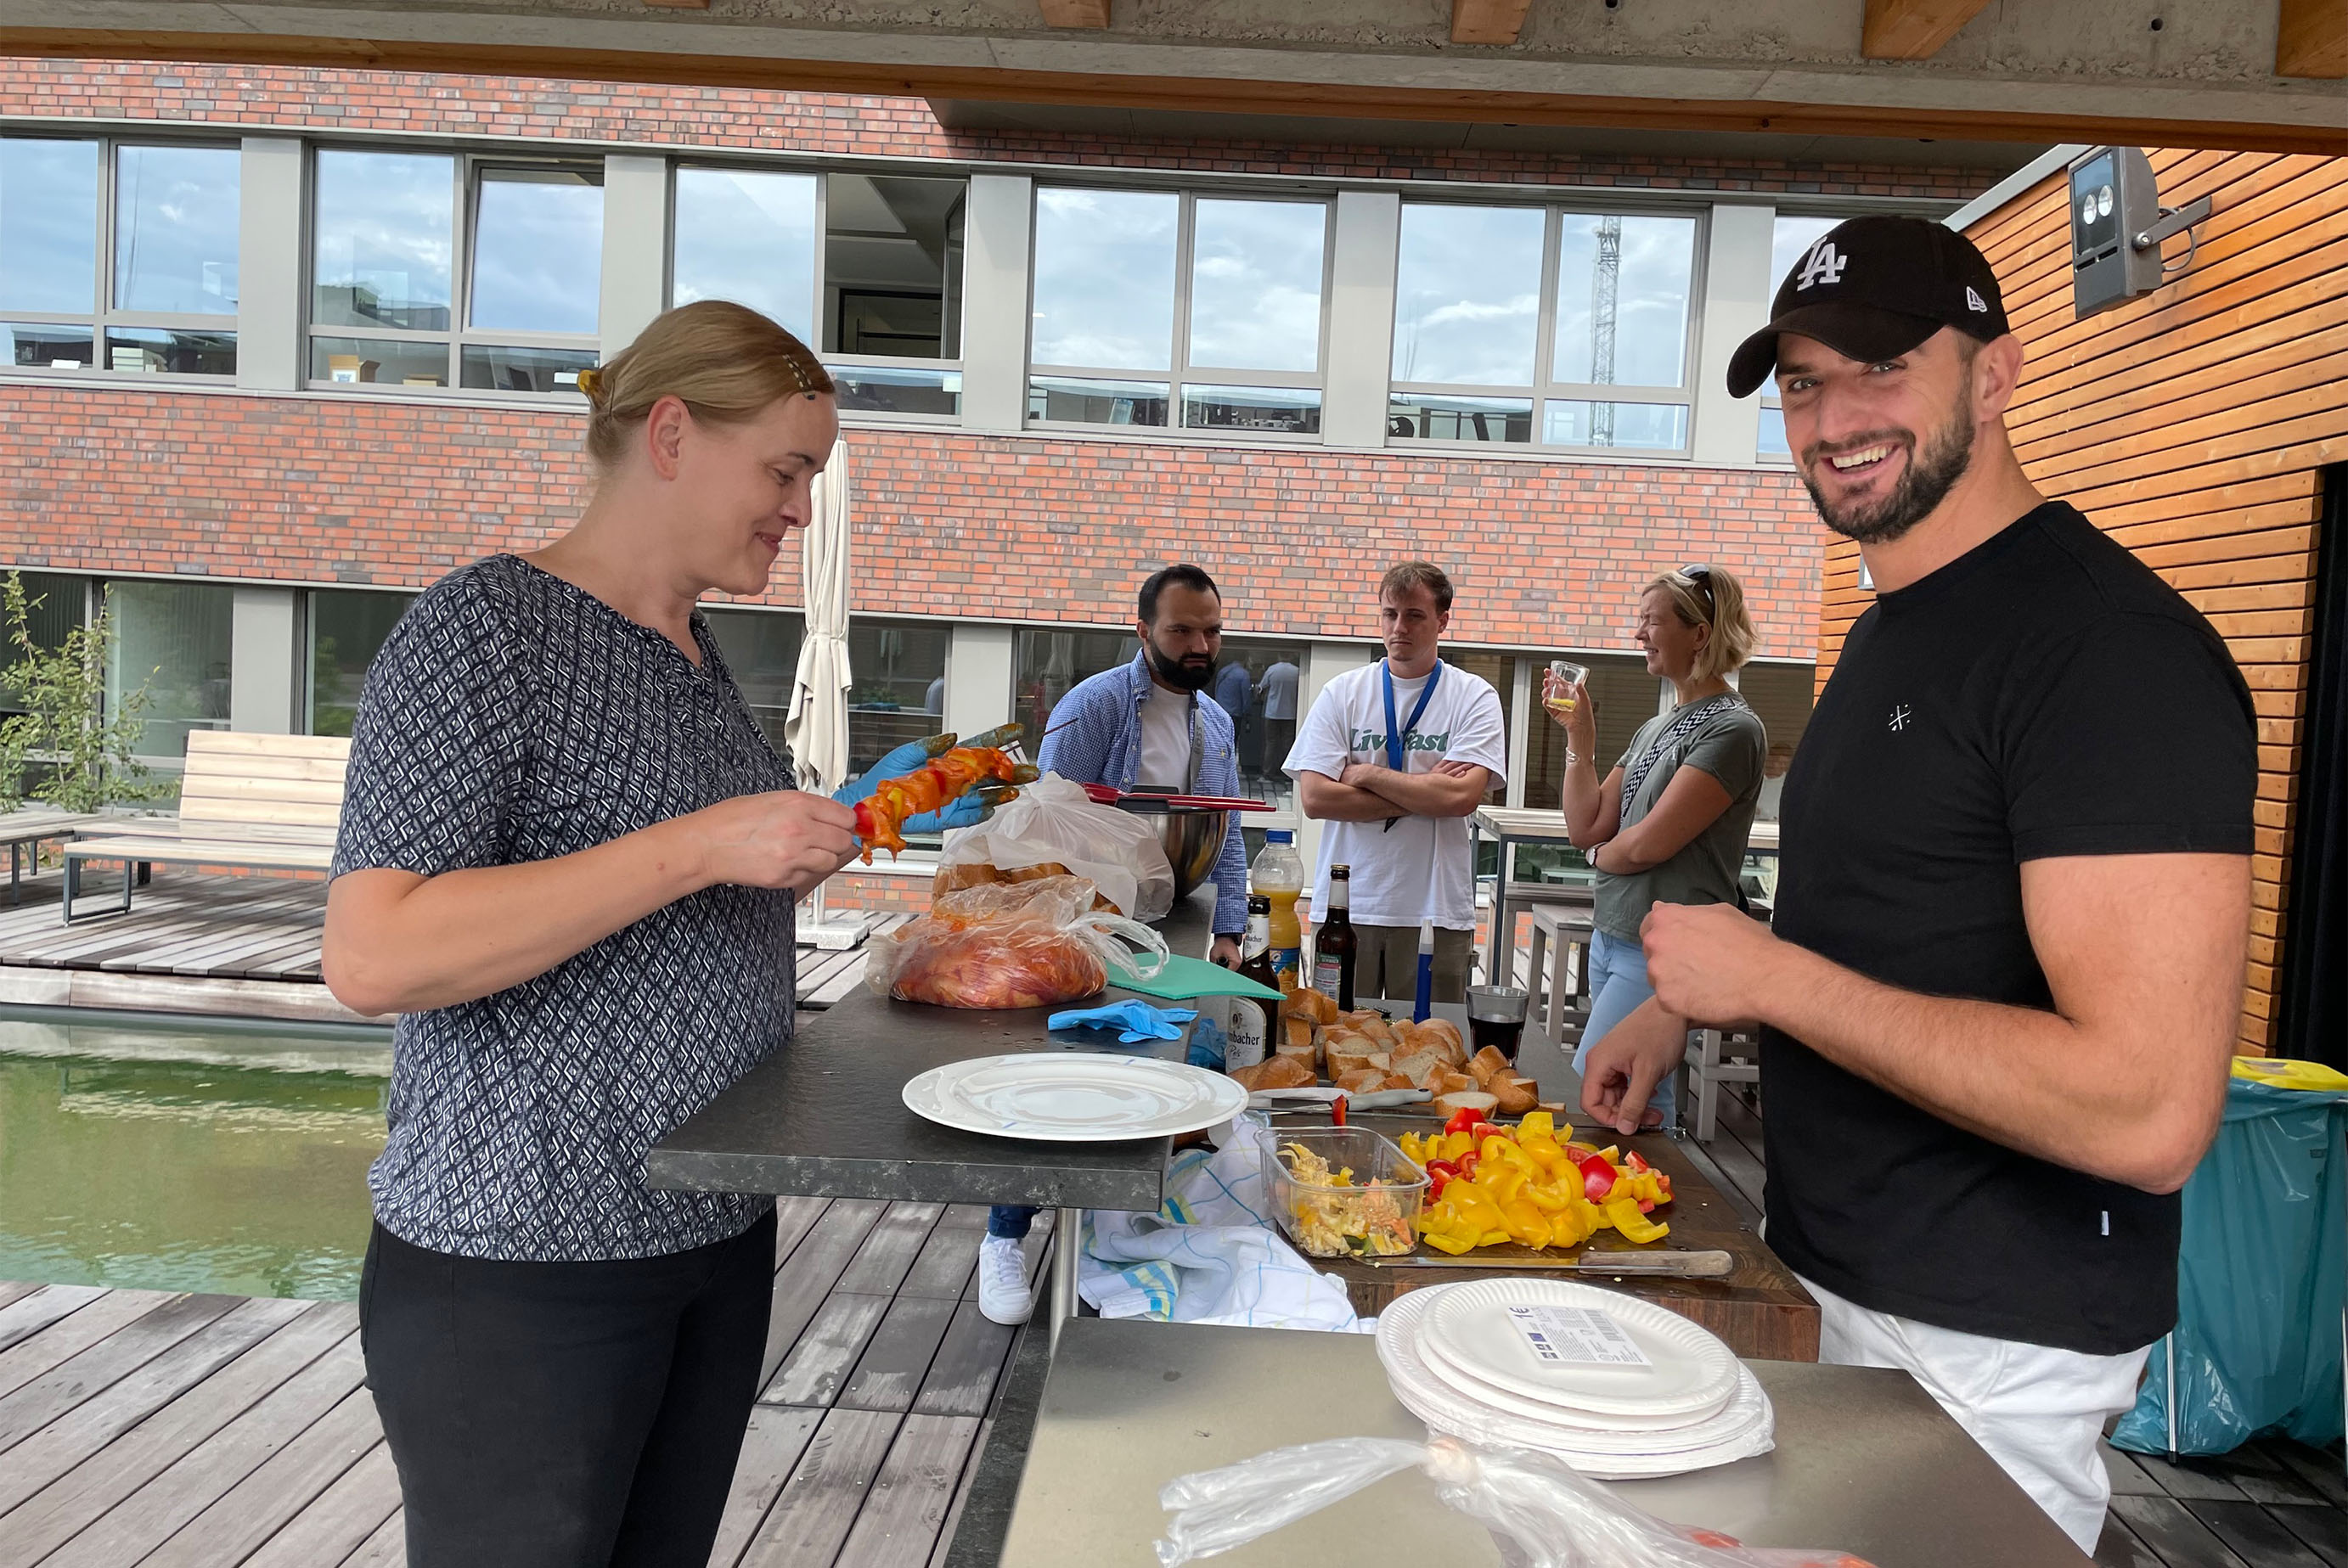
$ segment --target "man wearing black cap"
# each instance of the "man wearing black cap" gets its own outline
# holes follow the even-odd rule
[[[1827,526],[1859,543],[1878,599],[1851,630],[1787,776],[1775,932],[1726,907],[1656,907],[1643,935],[1657,999],[1592,1049],[1583,1091],[1586,1108],[1628,1132],[1655,1081],[1679,1061],[1689,1023],[1759,1022],[1767,1095],[1767,1238],[1821,1302],[1823,1360],[1901,1367],[1914,1374],[2085,1551],[2095,1550],[2110,1489],[2095,1445],[2106,1418],[2132,1404],[2147,1348],[2175,1322],[2179,1189],[2215,1135],[2245,968],[2257,754],[2250,694],[2221,642],[2202,616],[2073,507],[2040,496],[2016,460],[2003,421],[2024,367],[1991,268],[1962,234],[1921,220],[1869,216],[1824,234],[1782,282],[1769,323],[1735,354],[1728,384],[1744,396],[1774,374],[1797,467]]]

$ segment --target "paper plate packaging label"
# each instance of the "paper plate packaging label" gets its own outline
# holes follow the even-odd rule
[[[1545,1365],[1584,1364],[1643,1368],[1652,1365],[1647,1357],[1611,1315],[1599,1309],[1563,1307],[1510,1306],[1504,1310],[1540,1362]]]

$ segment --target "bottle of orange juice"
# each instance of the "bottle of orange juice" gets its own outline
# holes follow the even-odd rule
[[[1266,832],[1266,844],[1251,866],[1251,892],[1266,897],[1271,904],[1270,928],[1271,958],[1282,989],[1288,990],[1303,984],[1301,974],[1302,928],[1295,907],[1306,882],[1303,865],[1293,845],[1293,831],[1276,829]]]

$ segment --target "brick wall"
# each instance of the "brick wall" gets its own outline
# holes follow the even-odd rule
[[[1807,499],[1791,476],[1774,472],[1489,460],[1451,455],[1262,450],[938,432],[857,431],[850,436],[858,541],[854,611],[1106,624],[1128,617],[1133,584],[1169,558],[1198,559],[1223,582],[1236,630],[1372,637],[1375,576],[1395,559],[1419,554],[1447,566],[1461,589],[1451,634],[1461,640],[1529,646],[1626,646],[1636,583],[1655,571],[1698,559],[1727,567],[1746,579],[1766,656],[1808,658],[1813,646],[1821,538]],[[0,564],[75,570],[176,573],[418,588],[488,551],[532,547],[566,525],[582,497],[577,416],[554,411],[462,408],[319,396],[252,397],[164,389],[0,386]],[[797,553],[787,550],[765,603],[798,604]]]
[[[2002,171],[1618,154],[1583,154],[1103,138],[1047,132],[960,133],[941,128],[923,99],[430,74],[242,66],[0,59],[0,115],[262,125],[705,145],[834,153],[1362,179],[1612,184],[1659,188],[1968,199],[1994,183]]]

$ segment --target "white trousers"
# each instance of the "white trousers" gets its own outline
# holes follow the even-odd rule
[[[1820,1362],[1907,1370],[2089,1556],[2096,1550],[2110,1494],[2109,1478],[2097,1447],[2106,1419],[2132,1407],[2149,1348],[2120,1355],[2098,1356],[1963,1333],[1863,1308],[1804,1278],[1802,1283],[1822,1307]]]

